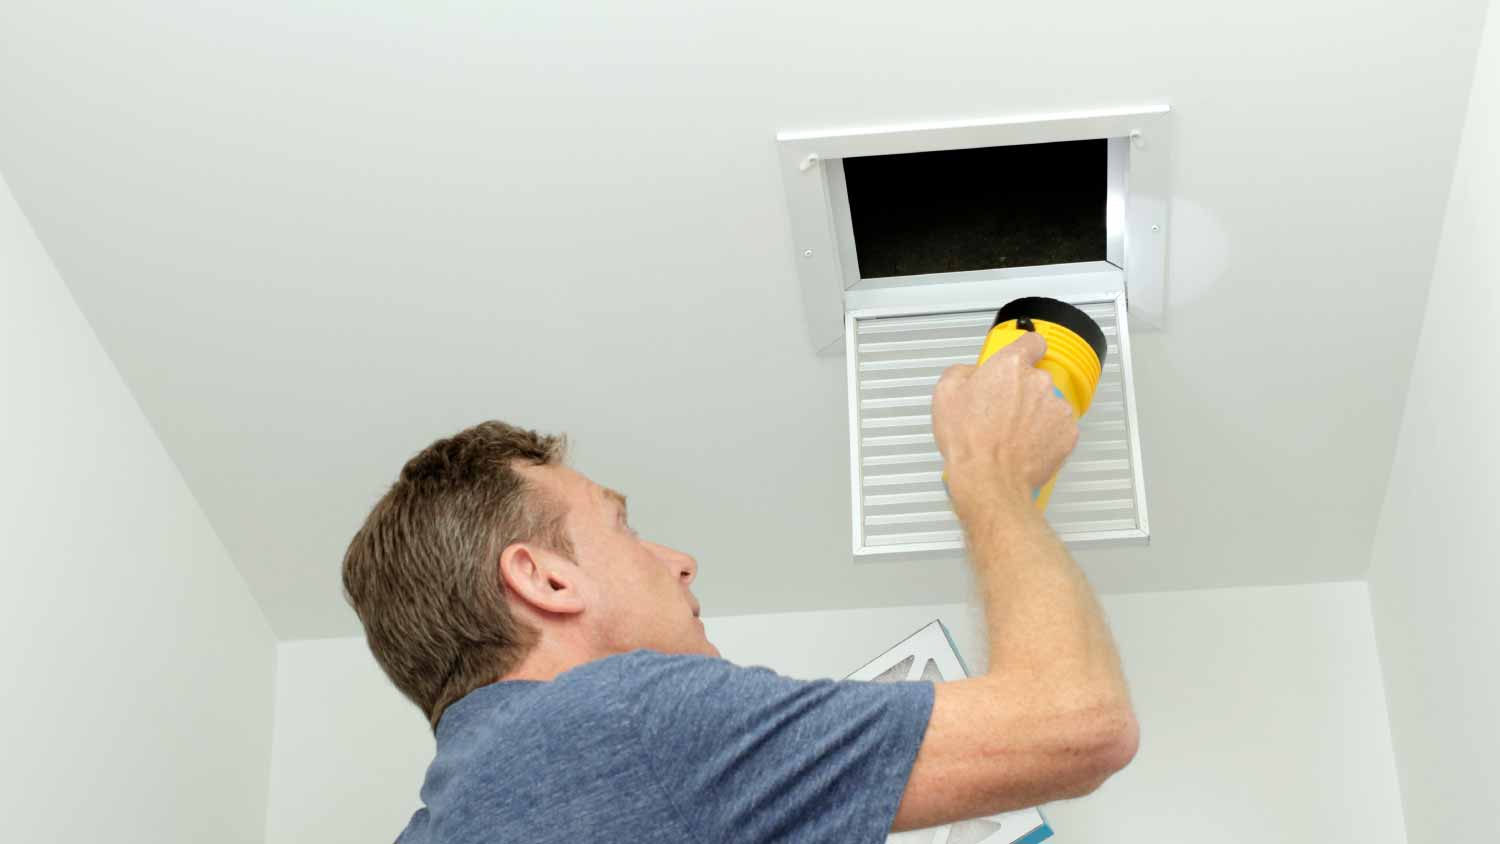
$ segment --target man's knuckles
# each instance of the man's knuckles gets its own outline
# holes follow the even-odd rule
[[[947,392],[952,390],[969,379],[976,366],[965,364],[954,364],[947,367],[940,376],[936,386],[937,391]]]

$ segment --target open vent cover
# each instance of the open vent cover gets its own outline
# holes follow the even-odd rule
[[[850,419],[854,554],[874,554],[962,549],[963,537],[941,481],[942,463],[931,429],[931,397],[940,375],[951,364],[975,362],[996,310],[1004,301],[983,309],[862,316],[851,312],[846,324]],[[1080,442],[1060,474],[1046,515],[1056,531],[1068,543],[1147,539],[1149,535],[1130,363],[1127,317],[1123,295],[1073,301],[1102,326],[1109,344],[1107,359],[1091,408],[1081,422]]]

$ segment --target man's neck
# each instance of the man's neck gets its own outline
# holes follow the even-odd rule
[[[516,667],[498,679],[502,681],[513,680],[551,681],[561,674],[605,656],[579,646],[563,646],[559,643],[544,640],[536,645]]]

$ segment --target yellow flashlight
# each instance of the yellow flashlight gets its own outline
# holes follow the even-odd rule
[[[1079,308],[1059,300],[1042,297],[1029,297],[1012,301],[999,310],[986,338],[978,359],[979,364],[1029,331],[1041,334],[1047,343],[1046,353],[1036,365],[1051,376],[1055,391],[1071,405],[1076,419],[1082,417],[1088,410],[1100,378],[1107,349],[1107,342],[1103,331],[1095,321]],[[1038,506],[1045,511],[1056,481],[1055,476],[1034,494]]]

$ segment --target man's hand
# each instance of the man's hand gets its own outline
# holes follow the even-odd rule
[[[1034,366],[1046,352],[1045,339],[1033,331],[1000,350],[980,365],[954,365],[944,372],[935,389],[932,410],[934,436],[945,463],[949,491],[960,519],[966,521],[976,506],[997,498],[1023,498],[1029,504],[1033,491],[1047,483],[1077,443],[1078,429],[1070,405],[1056,393],[1050,375]]]

